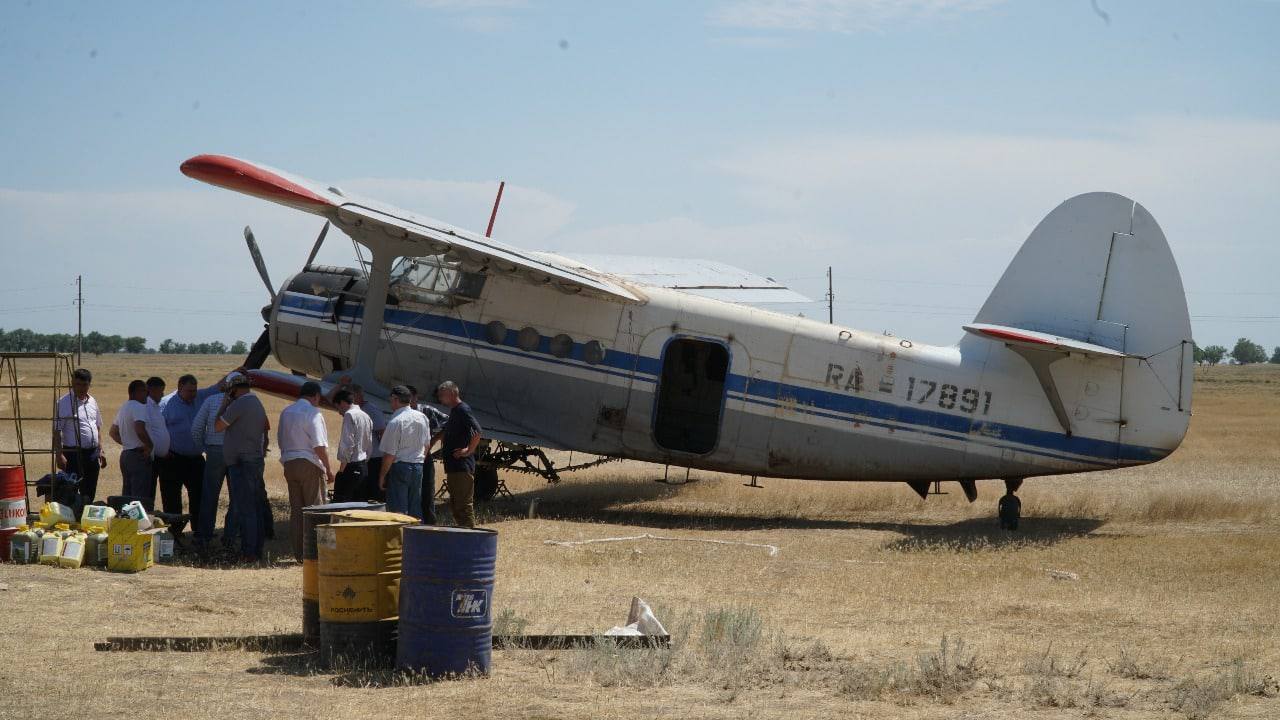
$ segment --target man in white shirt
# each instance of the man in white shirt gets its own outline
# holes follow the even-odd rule
[[[384,455],[378,484],[386,493],[388,510],[422,518],[422,488],[423,464],[428,444],[431,438],[426,417],[420,412],[410,407],[411,394],[406,386],[398,385],[391,389],[389,398],[393,413],[384,432],[380,445]],[[434,524],[434,517],[428,517],[428,524]]]
[[[147,431],[153,442],[152,465],[152,479],[141,496],[147,498],[147,508],[153,507],[160,474],[164,463],[170,452],[170,437],[160,404],[165,395],[166,383],[162,378],[155,376],[146,379],[147,398]]]
[[[109,432],[110,437],[124,447],[119,460],[122,477],[122,495],[143,498],[145,504],[154,500],[154,475],[151,461],[154,449],[153,441],[148,430],[147,385],[141,380],[133,380],[128,387],[129,399],[121,407]],[[153,492],[149,495],[145,494],[149,484]]]
[[[362,500],[368,472],[368,458],[373,445],[372,420],[354,401],[354,395],[349,390],[340,390],[334,394],[332,402],[343,418],[337,457],[341,465],[335,477],[333,502],[345,502]]]
[[[102,420],[98,404],[89,391],[92,381],[92,374],[86,368],[78,368],[72,374],[71,380],[72,390],[58,400],[54,426],[53,441],[58,467],[79,477],[79,493],[89,501],[95,500],[100,469],[106,467],[106,456],[101,450],[101,436]]]
[[[291,529],[294,554],[297,561],[302,562],[303,550],[302,507],[325,503],[326,483],[331,484],[334,479],[327,452],[327,429],[323,415],[318,408],[321,398],[320,385],[309,380],[302,385],[299,400],[289,406],[281,413],[278,434],[278,444],[289,493]]]

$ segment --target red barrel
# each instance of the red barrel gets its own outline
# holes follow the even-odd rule
[[[10,559],[10,542],[13,535],[17,532],[17,528],[0,528],[0,561],[8,562]]]
[[[0,466],[0,528],[14,528],[27,522],[26,486],[23,466]],[[7,554],[7,542],[3,551]]]

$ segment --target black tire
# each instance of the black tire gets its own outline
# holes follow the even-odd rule
[[[474,502],[486,502],[493,499],[497,493],[498,483],[498,473],[495,467],[487,465],[478,465],[475,472],[474,489],[473,496]]]

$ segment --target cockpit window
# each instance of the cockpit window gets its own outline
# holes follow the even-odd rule
[[[421,257],[401,257],[392,270],[390,292],[405,301],[441,305],[456,306],[479,298],[485,281],[485,274],[462,271],[457,261],[446,260],[442,255]]]

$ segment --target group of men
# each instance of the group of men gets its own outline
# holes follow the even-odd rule
[[[430,459],[433,446],[440,441],[454,519],[459,526],[474,527],[473,499],[475,456],[481,437],[481,428],[453,382],[442,383],[436,392],[440,403],[451,409],[448,415],[418,402],[416,388],[399,384],[390,390],[391,418],[366,400],[361,386],[344,381],[327,400],[343,417],[335,470],[329,452],[320,385],[309,381],[302,385],[299,399],[280,414],[276,441],[289,493],[291,537],[295,559],[302,556],[302,508],[327,502],[332,488],[332,501],[384,500],[391,511],[412,515],[430,524],[436,524],[434,467]],[[109,429],[109,436],[121,446],[122,495],[139,498],[146,507],[153,509],[158,481],[163,512],[181,515],[185,488],[197,549],[204,553],[211,547],[223,481],[227,480],[229,501],[221,543],[231,551],[238,537],[240,559],[257,563],[274,528],[264,482],[265,459],[270,446],[271,422],[245,371],[234,371],[216,385],[201,390],[194,375],[182,375],[174,392],[166,394],[163,378],[131,381],[127,398]],[[97,402],[89,392],[93,375],[83,367],[72,374],[72,391],[59,400],[54,436],[60,467],[79,476],[81,495],[96,498],[99,471],[107,465],[100,438],[103,423]],[[180,536],[186,524],[174,525],[174,536]]]

